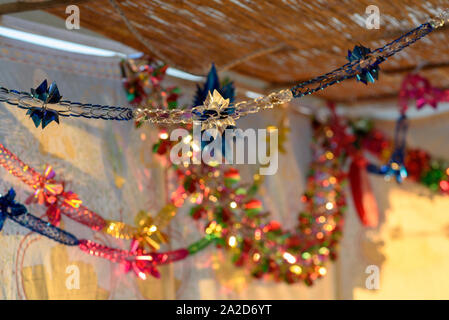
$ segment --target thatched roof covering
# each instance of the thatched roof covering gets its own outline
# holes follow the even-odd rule
[[[134,35],[109,0],[98,0],[80,4],[81,16],[81,27],[90,29],[142,51],[155,55],[186,71],[197,74],[204,74],[213,61],[218,67],[231,66],[233,71],[267,81],[273,87],[288,87],[295,83],[327,72],[345,63],[347,50],[359,43],[371,48],[380,46],[424,22],[449,6],[448,0],[368,0],[292,1],[272,0],[268,1],[218,0],[136,0],[116,1],[123,14],[144,39]],[[446,27],[413,45],[381,65],[380,81],[367,87],[354,81],[349,81],[323,91],[320,95],[330,99],[347,100],[394,96],[397,92],[403,75],[420,67],[423,75],[430,78],[433,84],[442,87],[449,87],[449,33]],[[380,29],[365,29],[365,10],[368,5],[377,5],[380,10]],[[66,17],[65,8],[55,8],[48,11],[61,17]],[[150,52],[151,46],[155,52]]]

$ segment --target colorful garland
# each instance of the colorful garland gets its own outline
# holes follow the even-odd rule
[[[218,247],[226,247],[233,255],[233,262],[238,266],[244,266],[250,270],[252,275],[257,278],[265,277],[289,283],[302,281],[309,285],[326,274],[325,262],[336,257],[336,246],[340,238],[345,204],[343,190],[345,175],[341,172],[342,165],[346,158],[345,150],[338,150],[337,146],[329,138],[333,133],[332,127],[315,123],[314,140],[312,144],[314,159],[309,172],[307,190],[302,199],[305,203],[305,211],[299,214],[299,224],[294,231],[284,231],[278,222],[270,220],[270,214],[264,211],[261,202],[254,197],[261,181],[260,176],[256,176],[253,184],[248,187],[240,184],[240,174],[236,168],[223,169],[202,165],[175,168],[179,188],[172,193],[172,202],[179,207],[187,201],[194,204],[189,211],[194,220],[204,221],[206,237],[211,236]]]
[[[302,281],[309,285],[318,278],[326,274],[325,262],[336,257],[336,246],[341,235],[342,217],[345,201],[342,187],[345,177],[341,170],[342,163],[346,158],[344,150],[337,150],[338,145],[328,140],[331,134],[339,135],[339,127],[323,126],[316,124],[314,147],[314,160],[309,174],[307,192],[302,198],[305,203],[305,211],[300,214],[298,227],[291,231],[282,230],[278,222],[270,220],[270,214],[263,210],[262,202],[255,197],[261,182],[261,177],[257,175],[250,186],[240,184],[240,173],[236,168],[213,167],[206,165],[191,165],[187,166],[170,164],[170,160],[164,161],[174,170],[178,183],[171,196],[171,201],[175,206],[180,207],[187,203],[191,203],[190,214],[194,220],[203,221],[206,243],[215,243],[218,248],[226,247],[232,254],[234,263],[238,266],[245,266],[255,278],[265,277],[289,283]],[[232,89],[224,90],[230,82],[221,83],[213,66],[204,85],[197,90],[197,97],[206,91],[226,95],[226,99],[233,100],[233,95],[227,95]],[[162,128],[159,135],[160,139],[153,147],[153,151],[163,156],[168,156],[175,142],[168,141],[168,136]],[[191,136],[182,140],[194,150],[206,146],[196,146]],[[283,119],[280,126],[285,126]]]
[[[25,227],[66,245],[79,245],[82,250],[92,255],[101,257],[111,261],[125,264],[125,270],[133,270],[140,278],[145,279],[147,274],[159,277],[155,264],[165,264],[180,260],[205,248],[216,239],[212,236],[208,235],[189,245],[184,249],[180,249],[164,253],[149,252],[145,250],[159,250],[161,242],[166,242],[167,238],[160,230],[166,226],[176,213],[176,209],[172,204],[165,205],[154,219],[149,216],[144,212],[140,212],[136,218],[138,227],[134,227],[117,221],[108,221],[81,204],[81,200],[71,191],[64,191],[64,182],[54,181],[55,172],[48,165],[42,176],[37,171],[24,163],[4,146],[0,144],[0,165],[10,173],[35,190],[34,194],[27,199],[27,203],[35,202],[48,207],[46,213],[49,223],[29,214],[25,215],[26,219],[18,218],[11,218]],[[73,239],[71,235],[53,225],[60,222],[60,213],[96,231],[104,232],[116,238],[123,239],[131,239],[130,251],[111,248],[86,240],[80,240],[78,244],[71,240],[65,240],[66,233],[68,238]],[[6,216],[0,215],[0,224],[3,225],[3,221]]]
[[[161,231],[176,214],[175,207],[169,204],[163,207],[154,219],[145,212],[140,212],[136,219],[138,227],[134,227],[121,222],[103,219],[100,215],[83,206],[81,201],[75,193],[65,190],[65,182],[55,180],[55,173],[51,166],[47,166],[42,175],[38,173],[35,169],[27,165],[4,146],[0,143],[0,165],[10,173],[32,188],[34,192],[26,201],[27,204],[36,203],[47,206],[46,216],[49,222],[54,225],[59,225],[61,214],[90,228],[95,231],[100,231],[119,239],[132,239],[132,247],[136,246],[141,249],[159,250],[160,243],[167,242],[167,238]]]
[[[183,259],[188,255],[187,249],[181,249],[160,253],[148,253],[140,249],[128,251],[112,248],[84,239],[78,239],[73,235],[29,213],[25,206],[15,201],[15,191],[11,188],[5,196],[0,196],[0,223],[3,227],[4,220],[8,218],[25,227],[46,237],[65,245],[72,246],[77,246],[83,251],[91,255],[107,259],[114,262],[120,263],[125,266],[125,271],[133,271],[142,279],[146,279],[146,274],[150,274],[156,277],[160,276],[155,266],[169,263]]]
[[[356,45],[353,51],[349,51],[348,56],[349,63],[333,71],[326,74],[301,83],[288,90],[283,90],[249,101],[243,101],[230,105],[225,113],[205,105],[198,105],[191,109],[168,109],[160,106],[156,108],[138,108],[105,106],[66,101],[58,99],[47,99],[40,94],[21,92],[0,87],[0,101],[26,109],[35,122],[40,119],[42,121],[43,127],[52,121],[59,121],[59,116],[68,116],[102,119],[107,120],[134,120],[138,122],[145,121],[164,124],[186,124],[196,122],[209,122],[211,126],[222,127],[224,122],[231,123],[243,116],[286,103],[295,98],[299,98],[313,93],[345,80],[355,78],[365,83],[374,81],[377,77],[379,65],[388,58],[435,30],[443,26],[448,20],[449,12],[445,11],[438,17],[432,19],[384,46],[374,50]],[[138,87],[132,92],[142,94]]]

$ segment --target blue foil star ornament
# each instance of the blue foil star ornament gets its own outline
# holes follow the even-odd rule
[[[197,90],[194,98],[193,105],[195,107],[192,111],[196,119],[202,123],[202,136],[206,129],[217,128],[221,133],[221,137],[213,137],[213,139],[222,139],[222,148],[221,152],[224,157],[226,146],[230,143],[225,139],[224,130],[235,128],[235,121],[232,117],[235,113],[236,109],[231,105],[235,98],[235,88],[233,82],[226,80],[220,84],[220,82],[217,71],[213,63],[208,74],[205,83],[201,86],[197,84]],[[201,150],[208,150],[208,146],[212,141],[203,141],[201,144]]]
[[[54,81],[48,88],[48,84],[46,79],[35,89],[31,89],[31,93],[33,97],[45,102],[46,103],[57,103],[61,100],[62,96],[60,94],[56,83]]]
[[[226,80],[221,85],[218,75],[217,71],[213,63],[207,77],[206,81],[203,86],[197,85],[197,89],[195,97],[194,96],[193,106],[201,106],[208,97],[209,93],[213,93],[216,89],[224,99],[229,99],[229,102],[232,103],[235,97],[235,88],[233,82]]]
[[[4,222],[8,216],[17,216],[23,214],[27,212],[27,210],[25,206],[19,203],[16,203],[14,199],[16,194],[14,190],[14,189],[11,188],[6,195],[2,196],[1,194],[0,197],[0,231],[2,230],[4,223]]]
[[[41,124],[43,129],[49,124],[54,121],[59,124],[59,115],[57,111],[49,109],[45,106],[49,103],[53,104],[59,102],[62,97],[59,92],[58,87],[54,81],[49,87],[46,79],[35,89],[31,89],[31,93],[32,97],[40,100],[44,102],[44,107],[32,107],[28,109],[27,113],[33,121],[37,129]]]
[[[217,128],[221,131],[227,127],[235,124],[233,117],[236,108],[231,105],[235,98],[235,88],[232,81],[227,80],[221,83],[216,69],[213,63],[208,74],[205,83],[201,86],[197,84],[197,90],[194,99],[192,112],[196,119],[202,123],[202,129]]]
[[[361,68],[356,76],[357,80],[367,85],[368,82],[373,83],[378,79],[379,70],[381,70],[377,64],[375,65],[371,65],[365,68]],[[348,50],[348,54],[347,58],[349,62],[361,60],[367,58],[372,51],[368,48],[360,45],[356,45],[352,51]]]

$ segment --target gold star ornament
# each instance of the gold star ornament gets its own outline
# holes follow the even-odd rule
[[[209,92],[207,97],[202,106],[195,107],[192,111],[195,116],[195,120],[201,122],[202,130],[205,130],[215,128],[222,132],[226,127],[231,126],[235,126],[235,121],[233,117],[232,117],[235,113],[235,108],[230,105],[230,99],[224,99],[218,91],[214,89],[213,93]]]

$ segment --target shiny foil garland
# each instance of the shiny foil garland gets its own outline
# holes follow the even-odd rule
[[[408,173],[408,179],[421,184],[425,186],[434,192],[438,192],[442,194],[449,194],[449,161],[433,157],[425,150],[417,148],[409,148],[405,150],[405,168]],[[366,131],[357,130],[363,149],[373,154],[382,161],[388,159],[392,150],[392,141],[388,138],[380,131],[376,129],[367,128]]]
[[[250,274],[257,278],[262,278],[291,283],[302,282],[310,286],[316,279],[323,277],[327,273],[326,262],[336,257],[336,250],[341,234],[345,204],[345,198],[343,190],[346,175],[342,170],[348,154],[334,138],[339,135],[331,120],[330,124],[314,123],[313,160],[308,177],[307,190],[302,199],[305,204],[305,210],[299,214],[297,227],[292,230],[284,230],[280,223],[270,219],[270,213],[265,211],[262,203],[256,196],[262,180],[261,176],[256,175],[253,183],[249,185],[242,184],[239,171],[232,167],[213,167],[205,165],[173,166],[178,182],[178,188],[172,192],[171,200],[177,207],[190,206],[190,216],[203,225],[205,236],[187,249],[193,254],[212,244],[219,248],[224,248],[230,252],[235,265],[246,268]],[[162,155],[168,155],[170,151],[167,147]],[[193,143],[189,138],[187,143]]]
[[[27,165],[19,158],[5,147],[4,145],[0,144],[0,164],[3,168],[26,184],[30,187],[35,190],[34,195],[27,200],[28,203],[35,202],[48,207],[47,214],[52,223],[58,224],[60,218],[48,211],[54,206],[58,207],[54,210],[60,210],[60,213],[65,215],[74,220],[94,230],[100,230],[105,227],[106,222],[101,216],[85,207],[75,194],[70,191],[65,192],[64,187],[65,183],[54,180],[55,175],[53,169],[49,166],[46,167],[43,175],[39,174],[35,169]]]
[[[128,225],[122,222],[106,220],[96,213],[84,206],[76,194],[71,191],[65,191],[65,183],[60,181],[55,180],[55,173],[51,166],[47,166],[43,174],[39,174],[35,169],[27,165],[4,146],[0,143],[0,165],[10,173],[35,190],[33,194],[27,199],[26,203],[36,203],[47,206],[46,216],[51,224],[58,225],[62,214],[96,231],[102,231],[116,238],[123,239],[131,239],[136,240],[140,247],[152,250],[160,250],[160,243],[166,243],[169,239],[162,233],[162,229],[166,227],[171,219],[175,216],[176,211],[172,205],[168,205],[161,209],[157,216],[153,219],[146,213],[142,213],[137,216],[136,227]]]
[[[245,267],[255,278],[266,278],[289,283],[303,282],[310,285],[317,279],[325,275],[327,270],[324,265],[327,260],[336,256],[335,248],[339,238],[345,201],[341,185],[345,178],[342,168],[342,164],[346,158],[344,148],[334,139],[341,136],[341,132],[332,121],[326,128],[318,126],[315,131],[317,139],[312,145],[315,149],[316,158],[309,176],[308,190],[303,199],[307,208],[300,215],[298,228],[291,230],[283,230],[281,224],[270,219],[270,213],[265,211],[262,203],[257,197],[259,186],[262,182],[262,176],[256,175],[252,184],[248,185],[242,184],[239,171],[234,167],[199,165],[174,165],[167,159],[173,144],[167,141],[168,136],[163,128],[160,132],[159,140],[153,147],[154,152],[167,158],[164,162],[174,171],[179,185],[171,194],[171,201],[176,207],[190,206],[190,216],[203,226],[205,236],[196,243],[188,247],[190,254],[196,253],[212,244],[219,248],[225,248],[232,254],[234,263],[238,266]],[[222,97],[220,92],[225,92],[212,67],[204,86],[209,92],[203,92],[209,96],[209,107],[200,110],[198,115],[209,121],[230,107]],[[191,135],[184,138],[183,142],[192,150],[198,150],[206,146],[197,146]],[[287,125],[282,120],[280,127]],[[205,121],[206,128],[211,124]],[[320,205],[316,204],[316,200],[321,201]],[[288,130],[284,128],[284,136]]]
[[[43,175],[39,174],[35,169],[27,165],[4,146],[0,143],[0,165],[10,173],[35,190],[26,202],[34,202],[51,208],[55,206],[61,213],[78,222],[96,231],[101,231],[119,239],[131,240],[130,251],[107,247],[88,240],[78,240],[72,235],[56,227],[53,223],[58,224],[60,220],[54,221],[54,215],[47,210],[47,217],[50,223],[27,213],[23,215],[11,216],[12,220],[33,231],[66,245],[79,245],[80,249],[89,254],[123,264],[125,272],[132,271],[143,280],[149,274],[159,278],[159,273],[155,267],[160,264],[166,264],[186,258],[189,254],[193,254],[205,248],[215,240],[214,236],[206,236],[180,249],[163,253],[147,252],[161,249],[160,244],[168,242],[168,238],[162,231],[176,214],[176,206],[168,204],[162,208],[154,218],[145,212],[140,212],[136,217],[136,228],[121,222],[105,220],[101,216],[82,205],[80,200],[70,191],[64,192],[64,182],[58,182],[54,180],[55,174],[52,168],[47,166]],[[0,226],[2,226],[6,215],[0,214]]]
[[[72,234],[65,231],[29,213],[24,205],[18,203],[15,199],[15,191],[11,188],[6,195],[0,195],[0,231],[6,218],[8,218],[32,231],[65,245],[72,246],[78,246],[83,251],[91,255],[110,260],[110,261],[123,264],[125,271],[132,271],[144,281],[148,273],[155,277],[161,277],[156,268],[158,265],[170,263],[186,258],[189,253],[188,249],[181,249],[159,253],[149,253],[136,247],[134,250],[128,251],[113,248],[96,243],[92,241],[83,239],[79,240]]]

